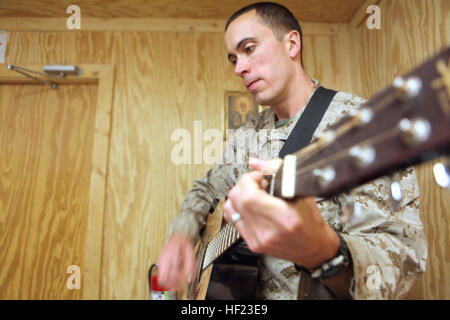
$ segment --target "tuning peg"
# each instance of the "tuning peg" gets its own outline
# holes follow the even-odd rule
[[[333,167],[329,166],[322,169],[314,169],[312,173],[313,173],[313,175],[317,177],[318,184],[323,188],[333,181],[336,175],[336,173]]]
[[[395,210],[397,210],[403,197],[401,187],[398,179],[396,174],[393,175],[389,176],[388,175],[388,179],[390,187],[390,192],[391,196],[390,197],[390,201],[391,207]]]
[[[334,142],[336,137],[335,136],[335,132],[331,130],[326,130],[328,131],[324,131],[319,138],[320,143],[324,145],[322,146],[327,146]]]
[[[375,159],[376,155],[376,153],[375,149],[371,146],[358,146],[358,145],[353,147],[349,150],[349,154],[353,159],[355,166],[361,169],[366,167],[373,163]]]
[[[450,190],[450,155],[443,164],[442,162],[441,162],[434,165],[433,170],[434,175],[436,182],[439,186],[448,190]]]
[[[401,132],[403,133],[401,138],[408,146],[412,146],[426,141],[429,137],[431,133],[431,125],[428,120],[423,118],[419,118],[412,120],[405,118],[400,121],[398,126]]]
[[[400,100],[405,101],[415,97],[419,94],[422,88],[422,83],[419,77],[411,77],[407,79],[406,80],[401,77],[396,77],[393,83],[393,87],[396,88],[395,95],[396,98]]]
[[[363,107],[359,112],[357,116],[358,116],[359,124],[361,126],[368,124],[372,119],[374,115],[372,109],[371,109],[367,107]]]

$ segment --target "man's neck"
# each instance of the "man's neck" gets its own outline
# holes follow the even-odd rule
[[[315,84],[302,68],[300,72],[296,73],[297,75],[286,90],[285,96],[284,100],[278,103],[271,106],[279,121],[280,120],[287,119],[291,118],[301,110],[306,104],[314,89]]]

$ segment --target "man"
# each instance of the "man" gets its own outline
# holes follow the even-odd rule
[[[258,3],[239,10],[228,20],[224,38],[230,62],[235,65],[235,73],[241,77],[246,87],[259,104],[272,106],[246,123],[227,143],[227,150],[243,151],[245,163],[225,160],[208,171],[205,177],[194,182],[194,187],[187,194],[177,218],[172,222],[167,243],[159,258],[160,281],[171,287],[178,287],[193,269],[193,243],[197,240],[209,210],[224,196],[230,195],[225,207],[225,218],[233,222],[251,250],[263,254],[260,267],[260,280],[256,297],[262,299],[396,298],[406,293],[419,273],[424,271],[427,251],[418,211],[418,187],[414,169],[407,169],[400,173],[400,185],[405,187],[402,201],[396,210],[390,205],[386,181],[380,179],[354,190],[351,195],[344,194],[331,199],[311,198],[303,199],[293,204],[269,196],[264,190],[265,186],[261,171],[273,171],[280,161],[266,162],[252,158],[275,159],[315,91],[321,85],[306,74],[301,57],[303,47],[301,29],[297,21],[285,7],[272,3]],[[342,115],[357,109],[365,100],[339,91],[334,97],[313,136],[313,141],[331,124],[336,123]],[[313,279],[310,273],[319,270],[323,263],[331,261],[342,251],[346,252],[345,264],[341,264],[331,276],[325,272]],[[352,199],[361,204],[362,212],[359,218],[345,223],[340,218],[347,202]],[[270,134],[262,141],[252,140],[243,146],[237,142],[242,141],[246,128],[259,132],[266,129],[277,130],[276,136]],[[236,212],[240,212],[240,219],[231,219]],[[258,151],[250,147],[258,143]],[[238,145],[244,150],[236,150]]]

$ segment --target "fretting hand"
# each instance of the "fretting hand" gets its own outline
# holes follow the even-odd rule
[[[237,184],[229,193],[229,198],[224,205],[224,213],[226,221],[231,221],[232,214],[237,212],[241,215],[241,219],[235,222],[234,225],[251,250],[257,253],[263,253],[290,261],[307,268],[314,268],[333,257],[337,253],[339,245],[339,238],[335,232],[322,217],[313,197],[300,199],[295,202],[288,202],[279,198],[271,197],[265,190],[269,183],[263,178],[263,174],[270,174],[278,169],[282,162],[280,159],[267,161],[255,159],[250,159],[249,164],[254,171],[243,176]]]

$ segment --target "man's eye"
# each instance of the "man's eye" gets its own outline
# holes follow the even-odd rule
[[[248,53],[250,53],[254,50],[255,46],[253,45],[245,47],[245,51]]]
[[[234,58],[230,58],[229,60],[231,64],[235,65],[236,63],[236,58],[232,57]]]

